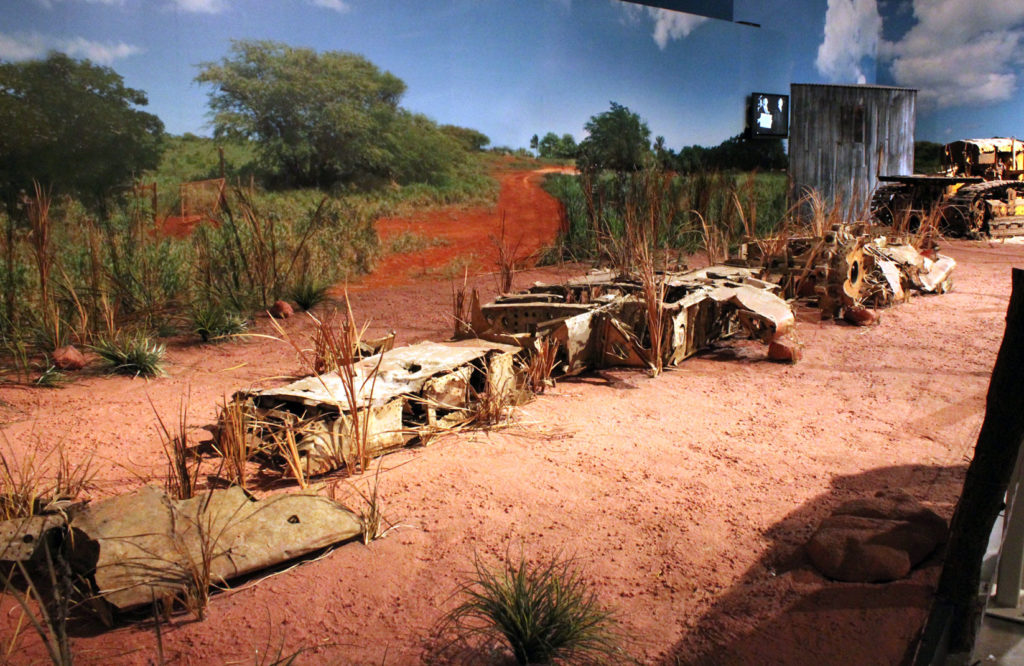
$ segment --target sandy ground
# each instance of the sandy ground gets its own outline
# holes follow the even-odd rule
[[[905,580],[878,586],[828,582],[807,566],[800,549],[817,524],[840,502],[892,487],[902,488],[947,517],[951,514],[982,418],[988,379],[1001,336],[1010,287],[1010,266],[1024,264],[1024,247],[959,241],[944,248],[959,262],[952,294],[918,298],[884,313],[878,326],[861,329],[819,320],[811,310],[797,313],[804,360],[794,366],[769,363],[759,343],[737,340],[708,351],[655,379],[627,370],[605,371],[567,381],[520,409],[511,429],[454,435],[383,458],[379,489],[386,517],[399,527],[371,545],[346,544],[320,559],[214,596],[203,623],[182,614],[163,627],[163,655],[170,664],[257,663],[268,653],[302,651],[298,663],[404,664],[431,661],[438,643],[434,630],[476,557],[493,564],[508,553],[536,558],[559,554],[577,557],[602,602],[617,613],[626,652],[640,664],[900,664],[924,619],[940,564],[930,561]],[[95,498],[163,479],[164,465],[154,411],[173,421],[185,395],[197,440],[225,396],[240,388],[279,381],[300,372],[294,353],[283,343],[260,339],[206,346],[184,338],[171,344],[167,377],[149,380],[87,375],[59,391],[0,386],[0,420],[9,446],[21,451],[62,441],[68,451],[100,460]],[[371,332],[395,329],[401,342],[445,338],[450,332],[450,283],[430,271],[451,261],[408,257],[350,290],[356,317],[371,321]],[[508,174],[498,209],[487,211],[446,210],[430,214],[439,234],[477,224],[474,248],[478,269],[494,270],[487,246],[504,210],[508,229],[530,229],[523,246],[551,238],[558,225],[557,206],[535,188],[536,175]],[[157,659],[156,635],[151,622],[76,629],[73,645],[78,663],[150,663]],[[15,664],[43,660],[38,640],[26,632],[10,657]],[[8,643],[19,615],[7,598],[0,603],[0,636]],[[517,284],[556,279],[573,267],[523,272]],[[548,224],[531,225],[528,211],[509,202],[528,193]],[[284,322],[290,334],[300,338],[310,328],[301,316]],[[472,279],[487,295],[494,292],[493,274]],[[382,224],[383,235],[426,220]],[[368,479],[351,481],[364,490]]]

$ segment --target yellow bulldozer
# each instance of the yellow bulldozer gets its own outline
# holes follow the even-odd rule
[[[974,238],[1024,235],[1024,142],[1011,138],[990,138],[954,141],[943,148],[942,173],[931,175],[879,176],[880,185],[871,199],[871,212],[874,219],[884,225],[899,223],[913,229],[926,219],[937,216],[942,230],[949,234]]]

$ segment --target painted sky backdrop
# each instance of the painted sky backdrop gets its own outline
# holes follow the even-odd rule
[[[5,0],[0,5],[0,60],[38,59],[53,49],[113,67],[129,85],[148,92],[150,110],[163,120],[169,132],[209,135],[207,89],[193,82],[200,64],[225,57],[232,39],[269,39],[297,46],[356,52],[404,80],[409,88],[401,104],[438,121],[475,128],[487,134],[495,145],[526,147],[532,134],[569,133],[582,140],[586,120],[616,101],[639,113],[668,146],[713,145],[744,130],[744,100],[750,92],[788,93],[790,83],[874,83],[918,88],[918,138],[943,142],[973,136],[1024,136],[1024,3],[1020,0],[735,0],[734,19],[761,25],[757,27],[608,0]]]

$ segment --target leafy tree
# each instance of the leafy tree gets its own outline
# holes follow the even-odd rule
[[[597,170],[606,169],[618,171],[635,171],[640,169],[651,160],[650,131],[645,121],[625,106],[611,102],[609,111],[593,116],[584,126],[589,135],[579,145],[578,165],[585,170]]]
[[[736,170],[741,171],[783,169],[788,167],[788,158],[782,144],[782,140],[777,138],[749,138],[743,135],[737,135],[726,140],[717,146],[712,147],[690,146],[682,148],[674,160],[676,170],[687,173],[703,170]]]
[[[927,141],[914,141],[914,172],[924,174],[941,172],[941,166],[944,149],[943,144]]]
[[[464,142],[456,138],[425,116],[400,109],[396,116],[389,124],[380,144],[390,156],[386,177],[401,184],[416,183],[427,183],[433,185],[443,185],[452,172],[453,166],[462,162],[465,155]]]
[[[122,77],[110,68],[96,65],[87,60],[77,61],[54,51],[46,59],[0,64],[0,193],[8,213],[13,215],[21,192],[30,192],[33,179],[56,192],[78,195],[90,208],[102,207],[115,188],[127,182],[133,174],[156,167],[162,150],[163,125],[159,118],[136,108],[148,104],[145,92],[124,86]]]
[[[439,127],[442,132],[456,140],[467,150],[472,151],[482,151],[486,146],[490,144],[490,138],[478,130],[452,125],[443,125]]]
[[[529,146],[531,150],[537,151],[539,148],[539,138],[537,134],[534,134],[530,140]]]
[[[578,147],[574,137],[568,133],[564,134],[560,137],[553,132],[548,132],[544,137],[539,140],[536,148],[540,157],[558,159],[571,159],[576,157],[578,151]]]
[[[381,139],[395,132],[394,124],[403,122],[398,104],[407,86],[396,76],[382,70],[360,55],[337,51],[318,53],[312,49],[296,48],[270,41],[233,41],[229,56],[216,63],[203,63],[196,81],[213,85],[210,100],[216,136],[239,136],[256,140],[266,166],[276,169],[290,184],[325,186],[349,181],[366,174],[389,177],[394,168],[394,156]]]

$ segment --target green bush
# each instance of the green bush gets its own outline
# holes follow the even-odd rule
[[[248,319],[241,314],[219,305],[194,305],[192,313],[192,330],[199,335],[203,342],[224,340],[243,333],[248,329]]]
[[[548,664],[557,661],[568,663],[587,663],[604,660],[620,653],[612,614],[601,607],[594,592],[585,581],[575,561],[557,558],[531,564],[521,555],[518,561],[507,560],[497,571],[487,568],[477,558],[474,572],[460,590],[464,600],[445,616],[445,626],[453,629],[459,639],[481,638],[486,641],[505,640],[519,664]]]
[[[104,368],[110,373],[134,376],[155,377],[163,374],[163,362],[166,349],[165,345],[156,342],[143,333],[131,333],[129,334],[117,334],[99,339],[91,348],[99,357]]]

